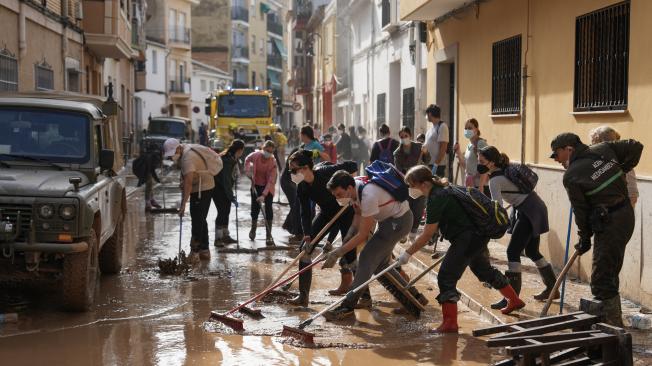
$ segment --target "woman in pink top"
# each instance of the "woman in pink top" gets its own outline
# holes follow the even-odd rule
[[[272,206],[277,174],[277,168],[276,161],[273,154],[274,153],[275,145],[273,141],[265,141],[263,148],[248,155],[245,160],[245,172],[252,181],[253,185],[251,191],[252,195],[251,208],[252,226],[249,234],[250,240],[255,240],[258,216],[261,209],[261,204],[265,202],[265,210],[263,214],[266,223],[266,246],[274,246],[275,244],[271,234],[271,228],[273,215]]]

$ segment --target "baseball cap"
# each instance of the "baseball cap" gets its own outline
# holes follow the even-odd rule
[[[575,146],[581,143],[579,136],[573,133],[561,133],[552,140],[551,145],[552,152],[550,158],[554,159],[557,155],[555,150],[569,146]]]
[[[164,155],[165,158],[175,155],[177,147],[180,145],[180,141],[174,138],[168,138],[164,143],[163,145]]]

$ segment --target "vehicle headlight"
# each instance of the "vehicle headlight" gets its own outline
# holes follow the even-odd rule
[[[39,214],[41,218],[48,219],[52,217],[54,213],[54,208],[52,205],[46,204],[39,207]]]
[[[76,211],[76,210],[75,206],[71,205],[62,205],[59,210],[59,213],[62,219],[67,220],[69,220],[75,217]]]

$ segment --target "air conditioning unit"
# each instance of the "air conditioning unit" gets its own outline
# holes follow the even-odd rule
[[[380,0],[381,22],[381,28],[383,32],[393,33],[395,31],[400,27],[398,13],[399,12],[397,0]]]
[[[83,9],[82,2],[80,1],[74,3],[74,13],[75,19],[79,21],[83,20]]]

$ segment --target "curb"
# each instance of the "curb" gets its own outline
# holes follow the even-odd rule
[[[474,313],[484,320],[495,325],[501,325],[505,323],[489,309],[485,307],[479,302],[471,297],[466,293],[458,288],[461,295],[460,302],[467,307],[470,311]],[[420,271],[426,270],[431,265],[427,265],[414,255],[410,263]],[[425,276],[436,283],[437,272],[433,270]],[[401,248],[405,249],[400,243]]]

